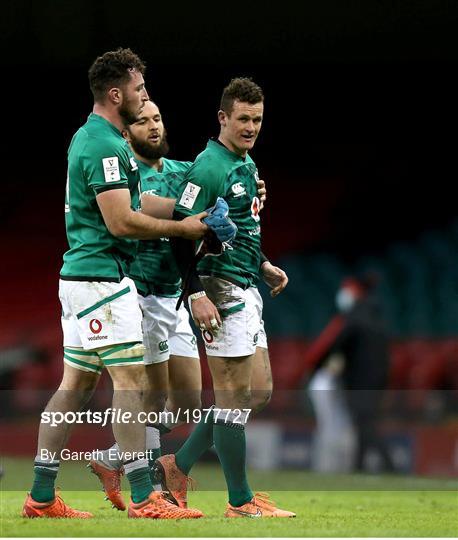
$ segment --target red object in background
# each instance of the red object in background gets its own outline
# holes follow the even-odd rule
[[[454,428],[439,427],[421,428],[415,430],[415,443],[414,472],[419,475],[438,476],[449,476],[458,477],[458,426]]]
[[[306,374],[314,370],[322,358],[326,355],[340,333],[344,325],[344,321],[342,316],[338,315],[332,319],[321,333],[319,337],[308,347],[304,349],[304,340],[302,340],[302,353],[300,358],[290,367],[289,376],[286,382],[286,388],[294,388],[301,384]],[[283,343],[286,343],[286,339]]]

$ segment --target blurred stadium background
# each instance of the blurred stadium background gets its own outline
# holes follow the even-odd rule
[[[256,11],[254,7],[229,14],[224,32],[210,22],[212,14],[189,6],[170,17],[166,7],[139,2],[133,15],[119,2],[85,0],[58,6],[49,0],[38,3],[18,0],[4,4],[1,33],[5,41],[4,70],[8,81],[8,98],[3,104],[5,143],[2,147],[4,171],[0,209],[0,241],[2,248],[0,326],[0,455],[34,456],[39,411],[60,381],[62,358],[57,283],[62,255],[66,248],[63,213],[66,149],[72,134],[84,121],[92,106],[85,73],[96,55],[119,45],[130,46],[148,62],[147,89],[161,108],[169,134],[171,157],[188,160],[202,149],[208,136],[217,134],[216,112],[222,87],[235,75],[250,75],[263,86],[266,96],[265,124],[253,156],[268,187],[268,202],[263,217],[264,251],[290,275],[287,291],[273,301],[265,294],[265,313],[275,385],[273,401],[251,428],[256,433],[249,457],[253,467],[308,468],[314,421],[309,402],[293,378],[309,345],[335,313],[334,295],[342,277],[370,268],[381,275],[381,296],[392,334],[389,388],[385,396],[380,427],[389,444],[398,472],[429,475],[458,476],[458,213],[453,189],[456,177],[456,144],[447,132],[458,124],[456,66],[458,54],[455,28],[458,10],[445,1],[405,2],[395,7],[371,0],[343,8],[339,1],[327,0],[299,11]],[[70,447],[87,450],[109,443],[109,433],[84,427],[77,430]],[[104,377],[90,408],[106,406],[110,382]],[[187,432],[185,427],[168,441],[172,449]],[[209,389],[209,377],[203,360],[205,386]],[[278,444],[281,452],[261,452]]]

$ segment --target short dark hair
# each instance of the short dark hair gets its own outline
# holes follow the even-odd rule
[[[146,67],[142,60],[129,48],[120,48],[114,51],[109,51],[98,57],[91,66],[88,73],[90,88],[93,94],[95,101],[103,101],[106,91],[113,87],[118,87],[129,81],[129,71],[135,70],[144,75]]]
[[[265,101],[262,89],[250,78],[239,77],[232,79],[228,85],[224,88],[219,108],[228,114],[230,114],[233,108],[233,104],[235,100],[247,103],[254,104]]]

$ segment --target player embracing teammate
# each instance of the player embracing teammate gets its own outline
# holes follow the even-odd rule
[[[144,63],[127,48],[99,56],[89,72],[95,105],[87,123],[76,133],[70,146],[66,204],[66,225],[70,248],[64,257],[60,288],[64,337],[64,375],[61,385],[45,410],[78,411],[93,393],[103,366],[108,369],[114,385],[113,407],[131,412],[133,416],[146,408],[161,412],[169,389],[167,408],[177,411],[181,394],[188,407],[199,407],[200,369],[195,343],[185,310],[173,312],[181,275],[186,281],[188,298],[193,318],[202,331],[215,391],[215,406],[211,414],[204,417],[177,455],[157,458],[154,468],[156,477],[151,477],[151,463],[144,456],[118,463],[116,467],[106,463],[90,463],[118,507],[123,505],[119,490],[119,469],[122,465],[132,488],[128,517],[161,518],[201,518],[202,512],[187,508],[186,491],[187,473],[205,450],[215,445],[230,491],[226,517],[291,517],[295,514],[279,509],[264,495],[253,495],[246,480],[244,427],[250,411],[262,408],[269,400],[272,387],[270,366],[262,318],[262,301],[256,286],[260,273],[276,295],[288,284],[284,272],[271,264],[261,253],[260,204],[256,168],[247,151],[253,147],[262,123],[263,97],[261,89],[249,79],[235,79],[224,91],[218,115],[221,129],[218,141],[211,141],[193,164],[161,159],[163,155],[145,155],[145,146],[135,146],[146,110],[160,119],[143,86]],[[57,429],[40,425],[34,485],[23,506],[24,517],[92,517],[89,513],[69,508],[53,491],[60,460],[43,458],[45,449],[60,453],[70,432],[66,424]],[[219,196],[225,199],[238,232],[232,248],[215,257],[205,257],[193,273],[194,241],[203,237],[208,229],[201,221]],[[149,425],[145,431],[143,423],[113,424],[119,455],[142,455],[146,448],[159,450],[159,431],[174,426]],[[153,131],[147,137],[153,147],[166,140]],[[138,188],[141,175],[143,196],[139,213]],[[121,134],[123,130],[134,151],[140,167]],[[153,217],[171,218],[174,200],[169,197],[177,197],[174,220]],[[145,240],[139,257],[135,239]],[[170,351],[173,361],[164,369]],[[165,181],[164,174],[169,173],[171,182]],[[170,253],[171,243],[177,266]],[[141,398],[146,389],[147,402]]]

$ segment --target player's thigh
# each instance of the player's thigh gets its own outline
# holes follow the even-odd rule
[[[64,369],[62,379],[58,389],[60,391],[81,391],[85,392],[87,391],[92,392],[96,387],[99,381],[100,373],[92,370],[83,370],[78,367],[74,367],[68,363],[64,363]]]
[[[147,380],[147,387],[145,391],[144,401],[146,410],[151,411],[159,412],[164,410],[169,390],[168,385],[169,374],[168,369],[168,361],[163,361],[161,362],[145,365],[145,368]]]
[[[148,388],[150,391],[167,393],[169,385],[169,361],[164,361],[162,362],[145,365],[146,377],[147,375]]]
[[[198,358],[171,355],[169,361],[169,381],[168,408],[175,410],[179,408],[192,410],[200,408],[201,402],[202,379],[200,361]]]
[[[208,363],[212,377],[216,405],[221,408],[248,407],[250,400],[250,384],[252,365],[254,354],[244,356],[230,358],[228,357],[208,356]]]
[[[169,338],[170,332],[174,329],[176,316],[174,306],[177,300],[173,299],[158,297],[154,295],[150,295],[143,297],[139,295],[138,298],[143,316],[142,322],[143,340],[146,349],[144,359],[145,365],[150,365],[168,361],[170,354],[170,342]]]
[[[181,356],[171,355],[169,359],[169,387],[171,391],[187,391],[187,390],[200,392],[202,387],[202,379],[200,361],[198,358],[194,358]]]
[[[262,347],[257,347],[252,364],[251,383],[251,396],[250,407],[254,412],[258,412],[264,408],[269,402],[271,398],[273,386],[270,362],[268,350]]]
[[[273,386],[272,373],[268,349],[261,347],[257,347],[252,363],[251,382],[251,387],[253,391],[271,391]]]

